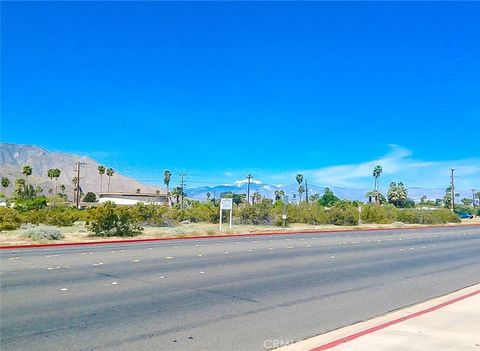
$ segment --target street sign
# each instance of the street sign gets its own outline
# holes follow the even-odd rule
[[[220,206],[221,210],[232,210],[233,206],[233,199],[229,198],[222,198],[220,202]]]
[[[229,198],[222,198],[220,201],[220,220],[219,222],[220,226],[220,230],[222,230],[222,216],[223,210],[227,210],[230,211],[229,222],[229,226],[230,230],[232,228],[233,214],[233,199]]]

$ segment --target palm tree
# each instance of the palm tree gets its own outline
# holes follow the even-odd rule
[[[165,170],[164,173],[164,184],[166,185],[167,195],[167,202],[170,207],[171,203],[169,193],[169,186],[171,178],[171,173],[169,170]]]
[[[381,165],[376,165],[373,171],[373,176],[375,181],[374,190],[379,190],[379,179],[383,171],[383,169]]]
[[[107,192],[111,191],[110,190],[110,185],[111,177],[113,176],[114,172],[115,171],[111,168],[108,168],[106,171],[107,177],[108,175],[108,179]]]
[[[23,166],[22,172],[25,176],[25,183],[28,188],[28,175],[29,177],[32,173],[32,167],[28,165],[24,165],[26,166]]]
[[[72,178],[72,182],[74,186],[73,189],[73,201],[75,201],[76,197],[76,193],[77,187],[78,179],[79,178],[76,177]]]
[[[137,194],[140,194],[141,190],[140,188],[137,188],[136,191]]]
[[[56,168],[54,169],[53,170],[53,178],[55,178],[55,194],[58,194],[58,178],[59,178],[61,174],[61,170],[57,168]]]
[[[181,187],[174,187],[171,194],[172,195],[176,197],[176,203],[178,204],[180,202],[179,199],[181,196],[185,196],[185,194],[182,189]]]
[[[103,166],[101,165],[97,167],[98,173],[99,173],[101,182],[100,183],[100,194],[103,190],[103,175],[105,174],[106,168]]]
[[[261,200],[261,194],[257,191],[253,194],[252,199],[253,203],[259,203]]]
[[[43,188],[41,186],[37,185],[35,189],[35,192],[38,196],[38,194],[42,194],[43,192]]]
[[[300,191],[302,182],[303,182],[303,174],[300,174],[300,173],[296,175],[296,180],[299,186],[298,190],[299,196],[299,202],[301,202],[301,195]]]
[[[211,193],[209,192],[206,193],[207,201],[208,203],[210,200]]]
[[[1,183],[3,188],[4,188],[5,196],[7,192],[7,189],[10,185],[10,180],[6,177],[2,177]]]
[[[302,196],[305,191],[305,187],[302,185],[300,185],[298,189],[299,197],[299,204],[302,200]]]
[[[25,179],[19,178],[15,180],[15,195],[22,198],[26,195],[26,183]]]
[[[64,184],[62,184],[61,186],[60,184],[60,188],[62,195],[63,195],[66,188]]]

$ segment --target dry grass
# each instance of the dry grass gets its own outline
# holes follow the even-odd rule
[[[173,227],[147,227],[141,235],[134,237],[136,239],[165,238],[178,238],[192,236],[225,235],[232,234],[241,234],[275,232],[306,231],[352,230],[383,228],[405,228],[419,226],[396,222],[391,224],[364,224],[356,226],[313,225],[305,224],[291,224],[286,228],[262,225],[235,225],[230,230],[226,224],[223,231],[220,231],[218,224],[202,223],[197,223],[183,224]],[[101,238],[88,236],[91,234],[83,224],[77,224],[71,227],[59,227],[65,238],[61,240],[49,241],[48,243],[94,242],[112,240],[132,239],[131,237],[125,238]],[[0,232],[0,246],[22,245],[46,243],[22,237],[20,229],[13,231],[6,231]],[[469,220],[462,220],[462,224],[480,224],[480,217]],[[457,225],[455,224],[446,224],[449,225]]]

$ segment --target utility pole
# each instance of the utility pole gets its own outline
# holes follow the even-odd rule
[[[179,173],[179,174],[181,178],[180,186],[181,190],[181,208],[183,211],[184,207],[184,190],[186,183],[185,185],[184,177],[188,174],[184,173]]]
[[[305,180],[305,184],[306,198],[306,202],[308,205],[309,200],[308,195],[308,182],[309,181]]]
[[[454,180],[454,170],[456,170],[452,168],[451,171],[451,211],[454,212],[454,205],[455,197]]]
[[[252,178],[255,178],[250,174],[248,174],[247,178],[248,182],[247,189],[247,200],[250,205],[250,183]]]
[[[77,176],[76,189],[76,196],[75,203],[76,201],[76,206],[79,210],[80,206],[80,179],[81,179],[80,175],[80,171],[81,167],[85,166],[87,164],[83,162],[77,162],[76,165]]]
[[[471,189],[472,193],[472,202],[473,200],[472,205],[475,210],[475,189]]]

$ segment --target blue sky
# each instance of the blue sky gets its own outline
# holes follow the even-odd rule
[[[478,140],[480,108],[480,3],[420,2],[317,3],[265,2],[260,3],[60,2],[2,2],[1,141],[39,145],[51,150],[74,152],[89,155],[121,172],[149,183],[160,183],[163,169],[189,172],[189,185],[231,183],[251,172],[261,181],[276,184],[291,183],[296,172],[302,171],[309,180],[319,185],[359,187],[371,186],[371,166],[379,162],[384,166],[384,185],[391,180],[402,180],[411,186],[436,187],[448,185],[449,168],[457,168],[459,186],[480,188],[480,148]]]

